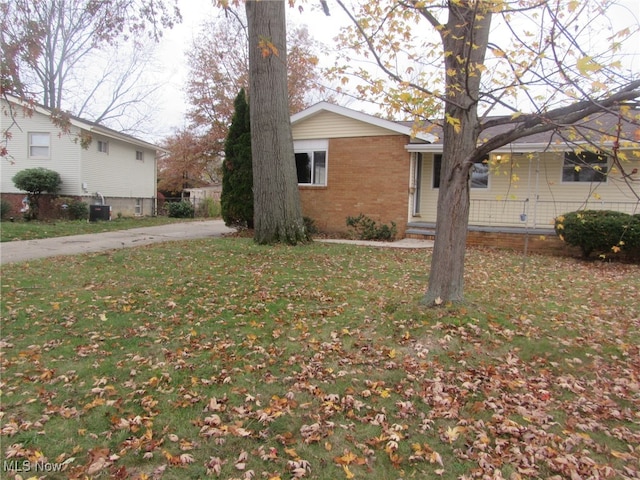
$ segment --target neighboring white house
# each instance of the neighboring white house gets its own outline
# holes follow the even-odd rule
[[[60,195],[80,198],[89,204],[105,204],[111,206],[113,216],[120,214],[127,216],[155,214],[157,191],[156,154],[160,149],[152,144],[92,122],[71,116],[60,122],[53,122],[51,111],[39,105],[27,106],[16,97],[1,98],[0,119],[0,132],[9,134],[3,139],[8,153],[0,159],[1,194],[5,198],[23,193],[14,186],[12,178],[17,172],[29,168],[43,167],[58,172],[62,180]]]

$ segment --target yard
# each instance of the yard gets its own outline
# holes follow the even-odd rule
[[[418,305],[427,283],[428,254],[423,251],[382,249],[317,243],[302,247],[263,247],[243,237],[172,243],[2,267],[1,418],[3,478],[94,478],[355,479],[446,478],[639,478],[640,470],[640,266],[598,262],[472,249],[467,253],[466,305],[427,309]]]

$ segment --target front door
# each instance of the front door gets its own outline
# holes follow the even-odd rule
[[[414,185],[413,202],[413,216],[419,216],[420,212],[421,194],[422,175],[423,163],[422,153],[417,153],[416,152],[413,184]]]

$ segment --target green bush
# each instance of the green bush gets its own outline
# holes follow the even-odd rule
[[[60,175],[55,171],[39,167],[37,168],[31,168],[19,171],[12,178],[14,185],[19,189],[28,192],[29,208],[25,215],[29,219],[36,219],[39,212],[39,198],[43,193],[56,194],[60,188],[62,181]]]
[[[605,210],[586,210],[567,213],[555,218],[555,230],[560,239],[566,243],[580,248],[584,256],[588,257],[595,252],[601,254],[610,252],[631,251],[640,250],[640,216],[634,216],[621,212]]]
[[[4,219],[9,216],[10,213],[12,209],[11,203],[8,200],[4,199],[0,199],[0,219]]]
[[[379,225],[372,219],[361,213],[358,217],[347,217],[346,222],[347,226],[353,228],[358,239],[363,240],[382,240],[387,241],[394,240],[397,233],[397,228],[395,222],[391,222],[391,226],[384,224]]]
[[[167,204],[168,216],[174,218],[194,218],[194,207],[190,201],[186,200],[183,200],[179,202],[172,202]]]
[[[303,219],[305,227],[305,231],[309,240],[312,235],[316,235],[319,231],[313,219],[305,216]]]
[[[89,207],[87,203],[75,198],[69,197],[61,197],[56,200],[55,204],[60,210],[62,218],[70,220],[78,220],[87,219],[89,214]]]
[[[217,218],[221,216],[221,207],[220,202],[210,197],[206,197],[203,201],[199,203],[196,214],[198,217],[213,218]]]

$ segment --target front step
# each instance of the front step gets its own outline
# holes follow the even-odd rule
[[[419,238],[426,237],[435,237],[435,224],[426,222],[409,222],[405,231],[406,236],[415,236]]]

